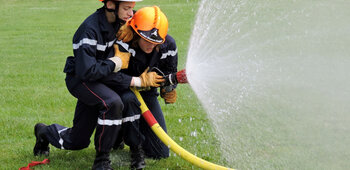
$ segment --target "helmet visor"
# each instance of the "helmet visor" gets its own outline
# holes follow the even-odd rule
[[[160,44],[164,42],[164,39],[159,35],[158,30],[159,29],[153,28],[152,30],[146,31],[138,30],[138,31],[141,36],[142,37],[147,40],[153,42],[151,43]]]

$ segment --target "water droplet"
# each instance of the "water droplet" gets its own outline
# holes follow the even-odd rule
[[[197,131],[195,130],[196,131],[192,131],[190,135],[194,137],[198,136],[197,135]]]

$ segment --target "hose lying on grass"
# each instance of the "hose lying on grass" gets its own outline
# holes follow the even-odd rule
[[[158,123],[148,108],[139,92],[139,91],[134,88],[130,88],[135,94],[141,104],[140,108],[141,108],[142,115],[152,130],[160,139],[164,144],[168,146],[171,150],[184,159],[194,165],[203,169],[222,170],[233,170],[230,168],[224,167],[207,161],[200,158],[192,154],[180,146],[167,135],[167,134]]]

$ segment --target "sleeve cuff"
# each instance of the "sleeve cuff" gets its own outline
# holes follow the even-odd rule
[[[133,83],[134,87],[141,87],[141,79],[138,77],[132,77],[132,80],[134,84]]]
[[[115,63],[115,67],[113,72],[117,72],[121,69],[122,63],[122,61],[119,57],[115,56],[111,58],[108,59]]]

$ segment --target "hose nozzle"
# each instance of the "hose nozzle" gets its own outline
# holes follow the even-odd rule
[[[186,69],[185,69],[178,71],[176,74],[176,78],[178,83],[185,84],[183,83],[188,83],[186,72]]]
[[[172,73],[168,75],[164,76],[165,82],[164,81],[164,86],[177,85],[178,83],[185,84],[183,83],[188,83],[186,74],[186,70],[184,69],[175,73]]]

